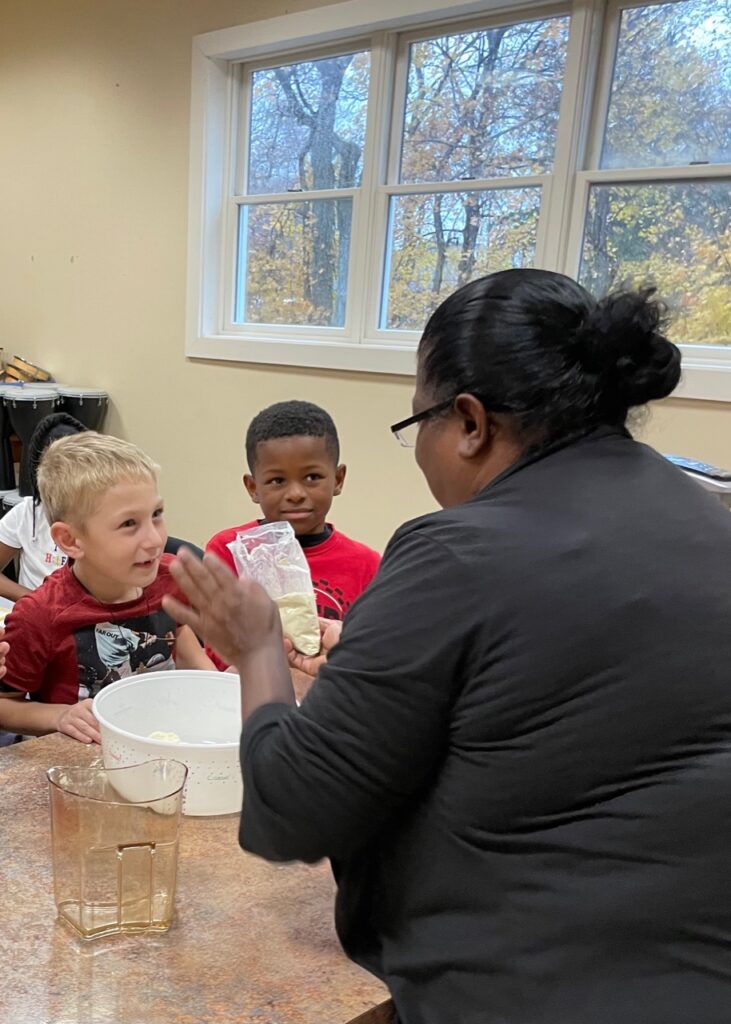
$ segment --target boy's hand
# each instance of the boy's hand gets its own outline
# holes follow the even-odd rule
[[[101,739],[97,721],[92,712],[92,699],[88,698],[66,708],[59,717],[57,724],[58,731],[84,743],[100,743]]]
[[[321,649],[318,655],[311,657],[303,655],[296,651],[288,638],[284,637],[284,644],[290,666],[294,669],[306,675],[312,680],[317,676],[321,667],[326,661],[329,653],[339,641],[342,629],[342,622],[337,620],[319,619],[321,635]]]
[[[259,585],[247,579],[237,579],[215,555],[207,554],[202,562],[186,549],[181,548],[169,569],[175,580],[191,602],[192,608],[167,595],[163,599],[163,608],[181,623],[187,625],[228,663],[237,665],[242,658],[270,645],[281,646],[281,621],[277,607]]]

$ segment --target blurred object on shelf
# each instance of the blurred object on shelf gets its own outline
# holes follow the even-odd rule
[[[51,374],[46,370],[37,366],[21,357],[15,355],[4,365],[3,378],[6,382],[18,381],[23,382],[46,382],[52,379]]]

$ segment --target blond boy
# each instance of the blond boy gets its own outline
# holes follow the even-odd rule
[[[179,667],[201,669],[213,667],[189,626],[179,627],[162,608],[162,597],[176,590],[168,569],[171,556],[163,554],[167,536],[157,481],[158,467],[137,446],[110,436],[87,432],[55,441],[44,454],[38,472],[39,492],[51,526],[51,537],[70,560],[35,591],[19,600],[7,620],[6,638],[10,646],[0,690],[0,729],[34,736],[59,731],[83,742],[99,742],[98,727],[91,710],[92,698],[105,684],[134,673]]]

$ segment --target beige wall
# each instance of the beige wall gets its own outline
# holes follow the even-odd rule
[[[252,510],[241,486],[243,431],[252,414],[268,403],[294,396],[316,401],[330,410],[338,424],[351,476],[332,516],[343,530],[380,548],[400,521],[434,507],[408,451],[399,448],[388,433],[388,423],[409,414],[411,383],[408,379],[191,361],[183,356],[190,67],[191,37],[196,33],[324,4],[269,0],[5,0],[0,5],[0,127],[2,134],[0,209],[0,345],[51,369],[60,381],[105,387],[114,403],[106,428],[137,441],[162,464],[170,531],[201,543],[217,529],[248,517]],[[731,467],[731,419],[728,407],[709,403],[669,402],[655,412],[644,429],[645,439],[663,449],[703,457]]]

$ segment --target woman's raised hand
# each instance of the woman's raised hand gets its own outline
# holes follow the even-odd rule
[[[247,579],[237,579],[215,555],[207,554],[202,562],[187,549],[181,547],[170,568],[171,574],[190,602],[189,606],[167,594],[163,599],[163,608],[179,622],[187,625],[225,660],[235,666],[241,659],[273,643],[281,647],[282,637],[280,616],[277,607],[259,585]]]

